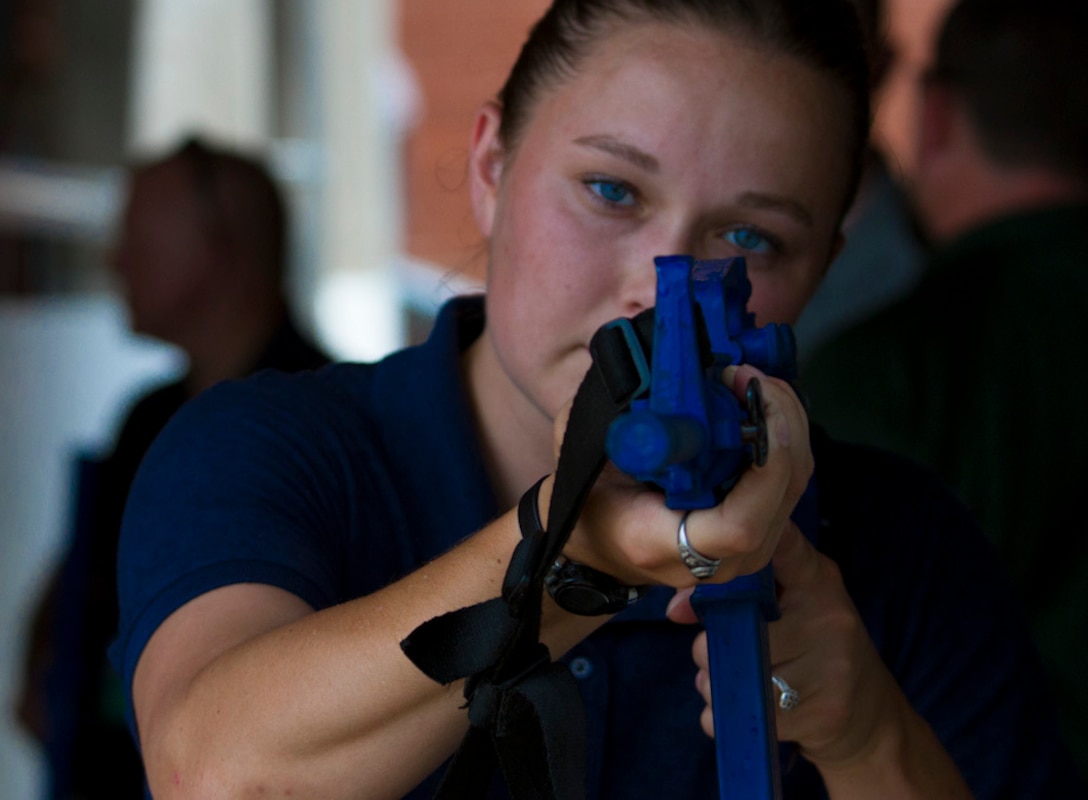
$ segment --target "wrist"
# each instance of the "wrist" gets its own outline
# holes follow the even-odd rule
[[[864,740],[864,744],[848,757],[835,760],[812,760],[819,771],[831,798],[838,800],[879,797],[891,800],[907,800],[931,798],[970,798],[971,794],[953,761],[926,721],[912,709],[898,687],[894,687],[888,710],[880,722]]]
[[[902,770],[904,743],[903,723],[897,711],[893,717],[884,721],[871,729],[850,737],[849,746],[840,745],[818,756],[802,747],[802,753],[814,763],[829,787],[833,785],[847,786],[856,781],[861,785],[871,786],[872,776],[898,775]]]
[[[612,576],[585,564],[568,559],[561,552],[546,573],[544,585],[547,593],[558,606],[568,612],[581,616],[615,615],[644,596],[647,586],[628,586]],[[545,526],[541,513],[541,494],[544,484],[550,481],[545,477],[533,485],[521,498],[518,508],[518,522],[523,536],[543,536]]]

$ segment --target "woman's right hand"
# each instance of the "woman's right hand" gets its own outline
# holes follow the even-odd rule
[[[722,379],[741,399],[751,378],[759,378],[763,388],[769,449],[766,464],[747,469],[720,505],[691,513],[686,524],[691,547],[708,557],[722,560],[713,582],[723,582],[739,575],[752,573],[769,563],[783,529],[812,474],[813,461],[809,443],[808,421],[801,402],[787,382],[770,377],[751,366],[727,367]],[[591,491],[564,552],[569,558],[599,569],[630,585],[660,584],[686,588],[698,582],[680,559],[676,539],[682,512],[665,507],[663,493],[622,473],[609,463]],[[561,443],[569,408],[556,419],[556,441]],[[550,480],[541,493],[541,513],[545,515],[551,488]]]

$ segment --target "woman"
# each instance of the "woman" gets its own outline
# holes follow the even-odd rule
[[[345,365],[302,377],[268,376],[215,389],[181,414],[152,449],[130,496],[121,560],[122,622],[114,656],[131,688],[135,724],[155,797],[282,795],[328,798],[424,796],[467,728],[461,691],[429,681],[403,654],[399,643],[427,619],[495,597],[518,539],[517,501],[542,475],[550,476],[570,399],[590,364],[587,342],[600,325],[654,304],[654,255],[746,256],[758,323],[795,319],[839,245],[839,224],[853,194],[868,116],[864,62],[853,16],[840,1],[558,0],[533,33],[497,102],[483,105],[471,134],[469,178],[477,223],[489,243],[487,315],[478,299],[446,307],[428,344],[371,366]],[[778,714],[779,733],[802,756],[785,764],[789,796],[873,797],[998,796],[1056,796],[1056,756],[1026,749],[1052,743],[1021,629],[1006,630],[1010,609],[981,540],[955,505],[904,466],[829,447],[816,451],[822,504],[840,511],[841,528],[815,551],[788,520],[814,469],[803,405],[787,384],[763,376],[771,450],[766,466],[748,471],[722,504],[687,518],[690,546],[721,563],[714,581],[754,572],[774,556],[784,619],[771,627],[774,670],[800,692],[798,707]],[[541,638],[553,655],[575,659],[589,715],[588,793],[605,797],[711,796],[715,782],[712,742],[697,728],[704,701],[692,686],[706,649],[690,620],[686,592],[658,591],[615,621],[569,614],[546,598]],[[659,494],[609,471],[592,491],[564,554],[626,583],[688,589],[697,582],[677,553],[679,513],[665,507]],[[755,371],[743,366],[728,378],[741,387]],[[553,477],[545,478],[538,508],[546,510]],[[943,580],[957,569],[972,591]]]

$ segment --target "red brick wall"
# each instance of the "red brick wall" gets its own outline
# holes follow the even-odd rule
[[[475,112],[482,102],[496,95],[532,24],[548,4],[547,0],[400,0],[400,45],[415,71],[423,99],[422,114],[405,147],[406,236],[409,254],[457,270],[480,280],[483,276],[482,240],[472,219],[465,180],[467,145]]]

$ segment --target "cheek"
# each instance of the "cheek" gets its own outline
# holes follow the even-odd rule
[[[612,299],[617,294],[618,274],[613,265],[617,258],[602,243],[601,236],[592,241],[558,209],[537,207],[531,219],[516,219],[508,213],[493,231],[488,289],[488,327],[501,365],[516,386],[547,416],[552,416],[572,396],[590,364],[587,343],[598,326],[620,314]]]
[[[572,209],[558,187],[533,185],[532,196],[537,199],[531,203],[504,202],[493,231],[488,292],[495,292],[498,302],[519,307],[545,307],[535,315],[552,315],[561,319],[586,310],[616,291],[616,254],[609,246],[610,238],[586,225]],[[524,195],[530,187],[511,183],[509,190]]]
[[[779,323],[794,324],[819,285],[823,270],[814,267],[787,274],[770,275],[757,273],[750,275],[752,294],[747,309],[755,314],[756,324],[762,326],[771,323]]]

